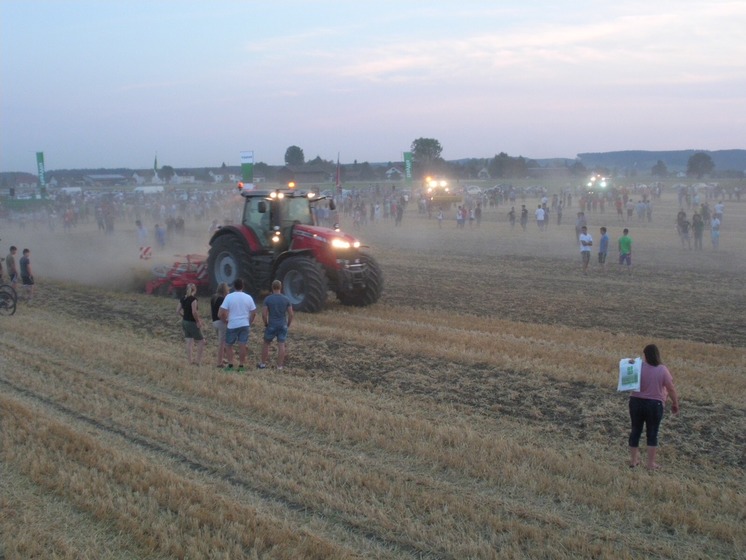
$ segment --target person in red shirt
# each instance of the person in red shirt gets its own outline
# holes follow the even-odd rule
[[[659,427],[663,417],[666,399],[670,397],[672,401],[672,412],[676,415],[679,411],[679,405],[678,396],[670,373],[666,366],[662,364],[659,349],[654,343],[645,347],[643,351],[644,357],[640,377],[640,390],[631,393],[629,401],[629,409],[631,424],[631,429],[629,437],[630,463],[630,469],[638,466],[640,461],[639,442],[644,425],[646,430],[647,446],[647,460],[646,467],[650,470],[656,470],[660,468],[656,461]]]

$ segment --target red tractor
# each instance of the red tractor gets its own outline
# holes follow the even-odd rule
[[[269,191],[245,190],[239,185],[244,202],[241,225],[220,227],[211,237],[207,266],[211,289],[224,282],[230,286],[240,276],[244,282],[244,291],[256,296],[265,291],[270,291],[272,281],[277,278],[283,282],[283,292],[298,311],[317,312],[324,308],[329,290],[334,291],[342,304],[356,306],[369,306],[379,300],[383,287],[383,276],[377,261],[364,250],[359,240],[334,228],[318,226],[316,216],[317,204],[327,198],[313,193],[292,188]],[[327,206],[334,211],[334,201],[330,199]]]

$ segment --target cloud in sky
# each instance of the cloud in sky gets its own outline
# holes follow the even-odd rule
[[[445,158],[488,157],[500,152],[531,157],[573,157],[579,152],[624,149],[717,149],[742,147],[746,110],[746,5],[741,2],[502,2],[498,7],[475,1],[413,2],[285,2],[274,6],[256,2],[123,2],[4,0],[0,3],[0,170],[34,170],[33,152],[44,149],[49,168],[104,167],[148,167],[156,150],[161,162],[181,168],[237,164],[240,150],[254,148],[258,162],[281,163],[287,146],[300,145],[308,157],[365,161],[398,160],[416,137],[435,137],[443,144]]]

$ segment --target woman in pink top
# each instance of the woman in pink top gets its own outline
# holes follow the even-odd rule
[[[672,377],[666,366],[662,364],[658,347],[653,344],[645,346],[643,352],[644,358],[641,371],[640,391],[632,392],[629,401],[629,408],[631,423],[631,429],[629,437],[630,459],[630,469],[639,465],[639,442],[644,424],[646,430],[647,446],[647,468],[654,471],[661,467],[655,462],[657,450],[659,425],[663,417],[665,403],[669,395],[672,401],[672,414],[678,414],[679,410],[678,397],[674,386]]]

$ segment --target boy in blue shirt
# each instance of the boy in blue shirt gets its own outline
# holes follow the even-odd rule
[[[276,337],[278,342],[278,349],[277,370],[283,370],[286,353],[286,347],[285,343],[288,331],[294,316],[292,305],[286,296],[281,293],[282,285],[281,280],[273,280],[272,285],[272,294],[265,298],[262,312],[262,316],[265,327],[263,348],[262,349],[261,362],[257,365],[261,369],[267,368],[270,344]]]
[[[609,238],[606,227],[601,227],[600,229],[601,235],[599,247],[598,258],[598,262],[601,267],[602,272],[606,273],[606,261],[608,250]]]

